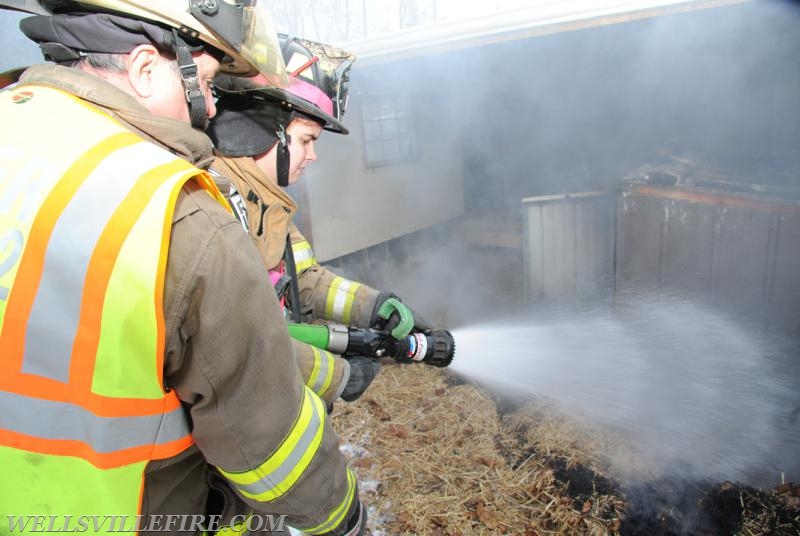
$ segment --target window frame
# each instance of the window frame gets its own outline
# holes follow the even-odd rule
[[[359,95],[361,122],[363,137],[362,151],[364,162],[366,168],[376,168],[414,161],[416,157],[416,147],[413,124],[413,111],[410,97],[381,91],[371,91]],[[391,154],[392,150],[387,150],[387,145],[395,144],[395,154]],[[371,145],[379,147],[377,158],[371,149]],[[391,107],[390,113],[385,116],[382,107]],[[374,109],[374,117],[368,116]]]

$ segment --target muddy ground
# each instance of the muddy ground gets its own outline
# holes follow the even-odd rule
[[[365,395],[353,404],[338,403],[333,410],[334,423],[342,438],[341,447],[359,477],[362,498],[370,507],[369,531],[373,535],[513,535],[714,536],[800,536],[800,485],[785,482],[769,489],[756,489],[731,482],[684,482],[661,478],[623,485],[614,478],[615,470],[607,452],[625,447],[587,425],[571,421],[543,403],[533,402],[521,407],[509,407],[483,389],[462,382],[445,371],[428,366],[387,364]]]

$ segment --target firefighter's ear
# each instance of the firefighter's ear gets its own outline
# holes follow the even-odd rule
[[[128,80],[131,87],[140,98],[146,99],[153,96],[155,89],[158,85],[158,77],[165,75],[161,73],[166,70],[168,60],[162,56],[154,46],[150,45],[138,45],[128,56]]]

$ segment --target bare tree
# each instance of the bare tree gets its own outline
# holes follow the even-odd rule
[[[399,0],[398,11],[397,29],[402,29],[409,28],[423,24],[431,23],[436,21],[437,9],[437,0]]]
[[[321,41],[340,42],[398,30],[437,21],[437,0],[272,0],[271,6],[279,31]]]
[[[273,15],[278,31],[286,33],[298,33],[305,30],[303,21],[310,6],[310,3],[300,1],[286,0],[272,0],[270,4],[270,9]]]

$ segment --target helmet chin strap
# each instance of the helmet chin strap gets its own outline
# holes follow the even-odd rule
[[[187,101],[189,110],[191,124],[195,129],[205,130],[208,125],[208,118],[205,97],[201,89],[198,77],[197,67],[192,56],[190,47],[180,36],[176,29],[172,29],[175,41],[174,50],[176,54]]]
[[[277,179],[278,186],[287,187],[289,183],[290,155],[289,146],[291,142],[291,137],[285,130],[284,125],[278,125],[276,132],[278,143],[276,147],[277,153],[276,157]]]

